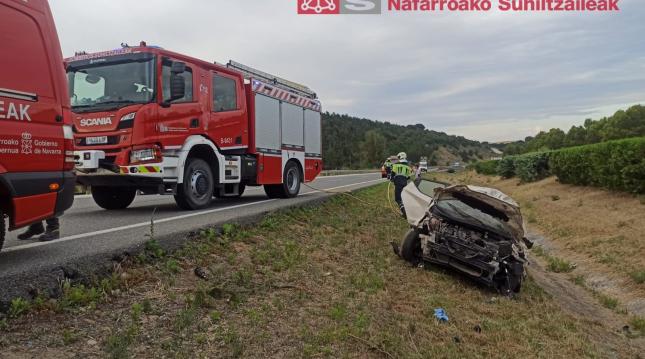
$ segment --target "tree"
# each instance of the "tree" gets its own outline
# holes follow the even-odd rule
[[[479,142],[426,129],[422,124],[404,126],[345,115],[327,112],[322,114],[322,137],[324,164],[325,169],[350,169],[380,166],[386,157],[403,151],[407,153],[410,160],[414,162],[418,161],[420,157],[429,157],[435,155],[435,163],[443,163],[465,149],[472,149],[486,158],[492,154],[488,146],[483,145]]]
[[[361,146],[364,160],[364,165],[368,168],[378,167],[384,160],[386,156],[386,140],[384,136],[375,130],[370,130],[365,133],[365,138]]]
[[[567,134],[565,138],[565,146],[570,147],[577,146],[585,144],[586,136],[587,138],[587,133],[586,129],[582,126],[572,126],[572,127]]]
[[[589,118],[585,119],[583,126],[574,126],[566,133],[559,129],[552,129],[547,132],[542,131],[534,137],[526,137],[524,142],[520,141],[513,143],[507,145],[504,152],[508,155],[552,149],[590,144],[619,139],[645,136],[645,107],[641,105],[636,105],[624,110],[620,110],[609,117],[604,117],[598,120],[594,120]]]

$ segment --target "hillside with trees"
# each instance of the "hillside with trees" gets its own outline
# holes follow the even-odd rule
[[[421,124],[404,126],[385,122],[381,122],[328,112],[322,115],[323,139],[323,152],[326,169],[351,169],[380,167],[387,156],[394,155],[402,151],[406,152],[411,161],[416,162],[422,157],[427,157],[431,166],[440,165],[444,166],[456,162],[461,162],[465,163],[489,158],[494,155],[491,151],[487,142],[483,143],[452,135],[427,129]]]
[[[645,136],[645,107],[641,105],[635,105],[626,110],[620,110],[610,117],[605,117],[598,120],[586,119],[583,125],[579,126],[573,126],[567,133],[560,129],[552,129],[547,132],[541,132],[534,137],[528,137],[523,141],[513,142],[505,145],[503,150],[506,155],[513,155],[539,151],[552,150],[556,150],[561,148],[592,144],[620,139]]]

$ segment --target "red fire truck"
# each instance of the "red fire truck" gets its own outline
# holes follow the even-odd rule
[[[240,197],[247,186],[262,186],[270,198],[288,198],[298,195],[302,182],[312,181],[322,170],[321,143],[321,105],[315,93],[307,87],[231,61],[226,66],[197,59],[141,43],[138,47],[124,47],[116,50],[92,54],[80,53],[66,61],[74,124],[78,182],[91,187],[92,196],[99,206],[106,209],[123,209],[130,205],[137,194],[172,194],[180,208],[189,210],[206,208],[214,197]]]
[[[13,230],[59,214],[71,206],[73,199],[75,182],[72,170],[74,166],[72,124],[62,55],[53,19],[48,4],[45,0],[0,0],[0,114],[0,250],[3,244],[5,233],[5,217],[9,216],[9,229]]]

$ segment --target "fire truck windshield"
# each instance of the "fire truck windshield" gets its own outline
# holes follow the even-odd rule
[[[93,61],[76,64],[72,63],[67,69],[70,98],[73,112],[82,112],[105,111],[139,103],[148,103],[154,100],[154,58],[140,59],[122,59],[118,61]]]

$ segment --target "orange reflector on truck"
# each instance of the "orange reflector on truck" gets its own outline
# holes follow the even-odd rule
[[[51,183],[49,186],[50,191],[57,191],[60,187],[61,186],[57,183]]]

